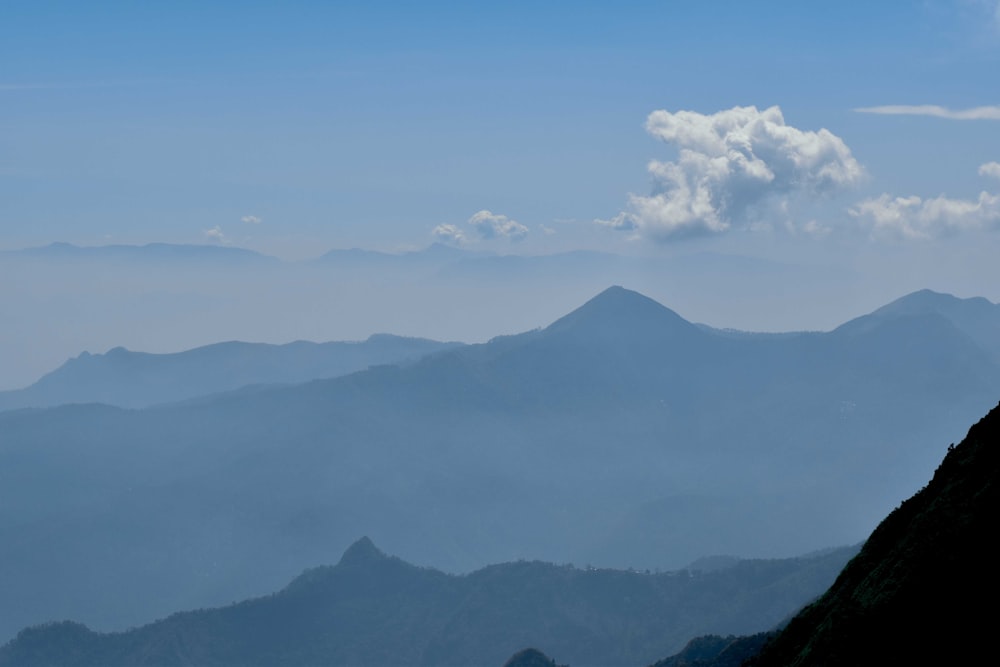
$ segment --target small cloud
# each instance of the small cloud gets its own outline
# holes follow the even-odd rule
[[[625,212],[620,212],[619,214],[610,219],[595,219],[593,223],[603,226],[618,230],[632,230],[636,229],[637,225],[635,221],[635,216]]]
[[[481,210],[469,218],[467,222],[471,225],[481,239],[490,240],[500,238],[505,238],[514,242],[523,240],[528,235],[528,228],[504,215],[495,214],[488,210]]]
[[[832,230],[828,225],[825,225],[816,220],[809,220],[798,228],[805,234],[816,237],[824,237],[829,235]]]
[[[432,235],[436,238],[442,241],[459,245],[466,243],[466,238],[461,229],[454,225],[450,224],[442,224],[435,227],[432,231]]]
[[[471,216],[467,222],[475,236],[473,240],[489,241],[506,239],[511,242],[517,242],[523,240],[527,235],[529,231],[527,227],[501,214],[495,214],[488,210],[481,210]],[[432,230],[432,235],[442,241],[461,245],[469,242],[470,238],[466,231],[453,224],[440,224]]]
[[[978,170],[979,175],[1000,179],[1000,163],[994,161],[981,165]]]
[[[544,235],[550,236],[555,234],[558,232],[553,228],[549,227],[543,224],[539,224],[539,227]]]
[[[249,224],[260,224],[264,221],[260,217],[252,215],[248,215],[241,217],[241,222]]]
[[[219,243],[228,243],[228,239],[221,230],[220,226],[216,225],[216,226],[203,232],[204,236],[210,240]]]
[[[919,196],[899,197],[883,194],[879,197],[862,201],[849,211],[851,215],[871,223],[873,235],[909,239],[926,239],[953,235],[965,231],[995,228],[1000,228],[1000,195],[982,191],[976,200],[955,199],[942,196],[931,199],[923,199]],[[979,167],[979,174],[1000,177],[1000,164],[992,162]]]
[[[825,129],[805,131],[786,124],[780,108],[775,106],[762,110],[751,106],[734,108],[707,115],[691,111],[655,111],[647,118],[646,129],[650,134],[677,148],[680,154],[675,162],[653,160],[646,166],[654,184],[650,195],[630,195],[628,209],[608,220],[595,220],[597,224],[624,231],[635,231],[638,236],[664,242],[690,237],[724,233],[735,228],[751,230],[766,227],[760,223],[772,213],[787,211],[791,199],[820,196],[853,186],[863,179],[864,171],[842,139]]]
[[[911,115],[935,117],[953,120],[1000,120],[1000,105],[983,106],[960,110],[953,110],[939,105],[886,105],[870,107],[858,108],[853,110],[860,113],[887,115]]]

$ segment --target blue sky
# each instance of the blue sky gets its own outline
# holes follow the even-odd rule
[[[305,257],[330,247],[414,248],[434,241],[433,229],[448,224],[463,232],[464,242],[505,252],[537,253],[588,247],[655,254],[691,242],[750,252],[773,229],[731,238],[749,222],[733,219],[726,232],[682,234],[658,238],[593,223],[630,212],[629,195],[648,196],[658,185],[647,170],[648,161],[676,162],[679,144],[659,141],[643,128],[650,112],[688,110],[707,116],[736,107],[780,107],[786,125],[808,134],[825,128],[843,142],[865,174],[832,193],[797,193],[782,226],[828,230],[860,243],[871,236],[873,222],[848,211],[881,195],[974,201],[980,191],[1000,192],[1000,181],[978,173],[980,166],[1000,159],[1000,121],[856,112],[856,108],[925,104],[960,110],[1000,105],[1000,24],[996,2],[945,0],[934,2],[770,2],[501,3],[488,7],[442,3],[171,3],[5,3],[0,24],[0,248],[14,248],[63,240],[81,243],[226,242],[288,257]],[[469,219],[483,209],[524,226],[520,242],[477,234]],[[769,209],[751,211],[758,223],[775,218],[770,207],[786,196],[763,193]],[[981,235],[997,221],[979,222],[969,234]],[[813,252],[817,241],[802,239],[798,252]]]
[[[115,346],[161,353],[229,339],[275,342],[356,339],[378,332],[472,341],[546,325],[614,282],[642,291],[694,321],[753,330],[828,329],[919,288],[1000,300],[1000,4],[997,0],[930,0],[923,2],[509,2],[492,4],[296,2],[7,2],[0,5],[0,251],[65,241],[82,245],[168,243],[232,245],[292,259],[313,259],[331,248],[417,249],[438,241],[494,253],[536,255],[593,248],[650,258],[615,276],[577,263],[569,273],[484,272],[471,277],[347,279],[288,264],[285,272],[161,268],[25,265],[0,258],[2,388],[22,387],[85,349],[97,354]]]

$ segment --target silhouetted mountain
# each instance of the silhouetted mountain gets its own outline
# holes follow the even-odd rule
[[[726,632],[764,627],[821,591],[856,550],[847,548],[820,557],[774,561],[741,561],[726,573],[692,575],[686,572],[658,574],[576,568],[529,561],[496,565],[460,577],[413,566],[383,553],[366,537],[350,546],[336,566],[310,569],[277,594],[217,609],[181,613],[140,628],[113,634],[97,634],[78,624],[65,622],[26,629],[0,650],[0,664],[28,667],[35,665],[247,665],[497,665],[517,647],[532,642],[549,647],[578,667],[641,663],[679,643],[686,632],[704,630]],[[521,651],[506,663],[523,667],[554,667],[555,663],[536,650]],[[786,598],[791,607],[776,610],[773,597]]]
[[[340,342],[318,343],[299,341],[283,345],[237,342],[220,343],[171,354],[155,354],[129,351],[118,346],[104,354],[94,355],[84,352],[26,389],[0,392],[0,410],[28,407],[46,407],[69,403],[97,402],[134,408],[232,390],[251,384],[300,383],[315,379],[335,377],[362,370],[374,365],[408,362],[430,353],[455,347],[459,344],[379,334],[360,342]]]
[[[991,605],[1000,595],[1000,580],[995,557],[997,519],[1000,515],[1000,405],[970,429],[964,441],[950,449],[928,485],[893,511],[878,527],[824,596],[795,617],[752,663],[758,667],[806,665],[975,664],[992,654],[997,616]]]
[[[681,653],[657,663],[655,667],[703,666],[720,667],[743,664],[752,667],[780,667],[978,664],[992,654],[996,615],[990,604],[1000,593],[1000,581],[995,558],[995,532],[1000,509],[1000,405],[970,429],[964,441],[950,449],[929,483],[886,517],[824,595],[799,613],[780,631],[752,637],[733,638],[703,637],[692,641]]]
[[[772,557],[859,541],[897,501],[919,487],[939,460],[941,443],[951,441],[1000,394],[1000,367],[974,336],[940,315],[886,317],[870,328],[783,336],[727,336],[690,324],[674,312],[631,291],[613,287],[546,328],[434,354],[402,367],[381,366],[347,376],[284,387],[264,387],[136,411],[88,405],[0,413],[0,589],[21,603],[0,608],[0,636],[52,618],[75,618],[99,629],[124,628],[176,610],[218,605],[275,590],[304,568],[342,550],[359,534],[367,534],[411,561],[457,571],[524,557],[604,566],[675,569],[709,553]]]
[[[502,667],[568,667],[557,665],[555,661],[536,649],[530,648],[520,651],[512,656]]]
[[[124,245],[80,246],[63,242],[56,242],[49,245],[2,253],[8,256],[41,259],[75,260],[181,262],[274,263],[280,262],[276,258],[249,250],[230,246],[182,244],[152,243],[143,245]]]

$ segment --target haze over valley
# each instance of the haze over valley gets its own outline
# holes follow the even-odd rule
[[[997,516],[992,449],[1000,384],[1000,103],[991,85],[1000,69],[1000,1],[950,0],[916,3],[519,3],[116,4],[12,1],[0,21],[0,665],[397,665],[617,666],[878,664],[911,624],[938,662],[979,650],[996,615],[969,602],[997,585],[981,553]]]

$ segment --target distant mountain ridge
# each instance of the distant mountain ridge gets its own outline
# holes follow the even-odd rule
[[[116,634],[97,634],[78,624],[63,622],[27,629],[0,650],[0,666],[90,665],[139,667],[143,665],[318,665],[322,664],[459,666],[498,665],[522,642],[543,643],[576,667],[595,667],[613,664],[641,664],[696,629],[709,628],[732,632],[768,626],[822,591],[856,549],[840,549],[822,556],[772,561],[740,561],[724,572],[693,574],[685,572],[655,574],[608,570],[585,570],[536,562],[505,563],[458,577],[414,566],[383,553],[366,537],[349,546],[336,566],[315,568],[300,575],[279,593],[213,610],[180,613],[143,627]],[[521,652],[519,664],[553,666],[536,652]]]
[[[131,411],[87,404],[0,413],[0,586],[23,604],[0,609],[0,635],[55,617],[73,617],[99,629],[128,627],[175,610],[216,605],[277,589],[304,568],[344,549],[357,534],[368,534],[411,561],[457,572],[520,558],[626,567],[674,569],[710,553],[775,557],[859,540],[901,498],[919,486],[940,459],[941,443],[951,441],[1000,394],[1000,367],[977,341],[974,323],[936,314],[882,318],[863,329],[777,336],[728,336],[689,323],[669,309],[629,290],[613,287],[546,328],[436,353],[402,366],[378,366],[338,378],[203,397],[194,402]]]
[[[136,408],[228,391],[255,384],[290,384],[335,377],[362,370],[374,365],[410,362],[424,355],[453,348],[461,344],[377,334],[363,341],[317,343],[302,341],[278,345],[232,341],[205,346],[177,353],[157,354],[130,351],[120,347],[98,355],[83,353],[25,389],[0,392],[0,410],[30,407],[48,407],[68,403],[100,402],[121,407]]]
[[[979,346],[991,354],[995,361],[1000,361],[1000,304],[995,304],[982,297],[959,298],[925,289],[902,297],[868,314],[848,322],[837,328],[838,332],[854,334],[872,329],[889,321],[907,318],[929,318],[938,317],[947,321],[967,335]]]
[[[115,244],[91,246],[84,246],[63,242],[55,242],[48,245],[1,252],[0,256],[51,259],[92,259],[130,261],[216,261],[221,260],[236,262],[276,263],[281,261],[274,257],[243,248],[210,244],[187,244],[153,243],[140,245]]]

